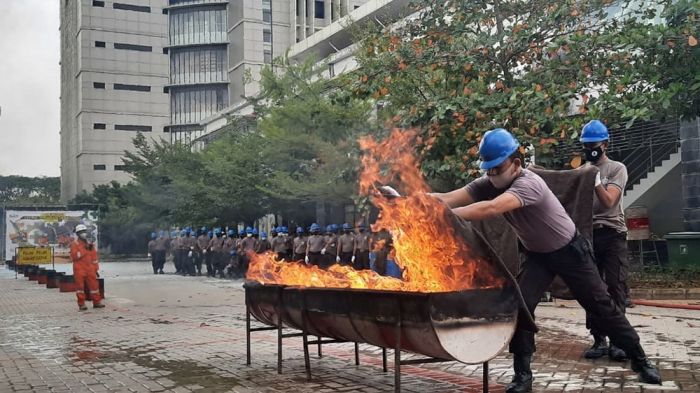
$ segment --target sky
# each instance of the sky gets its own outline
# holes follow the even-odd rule
[[[59,0],[0,0],[0,175],[51,176],[60,176],[60,65]]]

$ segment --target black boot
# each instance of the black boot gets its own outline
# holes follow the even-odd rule
[[[662,381],[657,369],[654,367],[646,356],[640,344],[637,344],[632,351],[626,351],[631,361],[631,366],[632,370],[638,373],[640,381],[644,383],[661,385]]]
[[[608,348],[605,336],[602,336],[594,334],[594,343],[592,347],[584,352],[584,357],[588,359],[597,359],[602,357],[608,354]]]
[[[511,382],[506,389],[506,393],[526,393],[532,391],[532,372],[530,366],[532,355],[530,354],[514,354],[514,368],[515,374]]]
[[[627,360],[627,356],[625,352],[611,343],[608,349],[608,353],[610,360],[622,362]]]

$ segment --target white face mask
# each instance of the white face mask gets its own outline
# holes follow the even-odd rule
[[[80,232],[79,234],[78,232],[78,237],[81,239],[86,240],[87,238],[87,232]]]
[[[249,233],[248,235],[247,233],[247,237],[252,237],[253,235]]]
[[[488,175],[488,179],[495,188],[500,189],[504,189],[510,186],[516,177],[518,171],[513,169],[514,163],[513,161],[510,166],[497,175]]]

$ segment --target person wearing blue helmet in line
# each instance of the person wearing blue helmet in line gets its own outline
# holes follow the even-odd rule
[[[255,234],[257,234],[257,230],[253,229],[253,228],[249,226],[245,228],[245,238],[241,241],[239,249],[241,265],[240,268],[244,276],[246,272],[248,265],[249,259],[248,254],[256,251],[258,239],[255,238]]]
[[[625,351],[631,361],[632,369],[638,373],[642,382],[660,384],[661,380],[658,372],[648,359],[640,344],[637,333],[610,295],[597,269],[590,246],[578,233],[574,224],[559,201],[540,176],[523,167],[524,159],[520,153],[518,141],[505,129],[500,128],[486,132],[479,145],[480,165],[486,174],[462,188],[446,193],[430,194],[446,203],[457,216],[472,222],[502,215],[513,228],[519,240],[522,254],[518,281],[529,312],[533,315],[537,305],[556,275],[560,276],[570,289],[576,299],[591,317],[594,326],[609,337],[614,344]],[[534,331],[527,331],[525,327],[525,315],[523,311],[510,344],[510,352],[514,354],[514,377],[505,390],[509,393],[531,392],[533,378],[530,363],[535,350]]]
[[[326,242],[322,252],[324,256],[324,265],[320,266],[323,268],[327,268],[336,263],[340,262],[340,258],[338,254],[339,249],[338,244],[338,238],[337,234],[338,226],[335,224],[331,224],[326,227]]]
[[[267,234],[265,231],[261,231],[260,234],[260,238],[257,243],[256,246],[255,252],[259,254],[261,254],[270,250],[271,250],[271,245],[269,241],[268,242]]]
[[[147,246],[148,256],[151,261],[153,270],[153,274],[158,274],[158,265],[156,255],[156,246],[158,237],[155,231],[150,234],[150,239]]]
[[[207,233],[208,231],[206,227],[202,227],[199,235],[196,240],[196,254],[195,265],[198,277],[202,275],[202,263],[205,262],[206,263],[207,257],[208,252],[209,254],[209,238]],[[207,269],[207,273],[210,273],[209,264],[206,264],[208,270]]]
[[[230,271],[234,264],[232,252],[235,251],[237,243],[237,238],[236,240],[237,232],[233,229],[228,229],[226,238],[222,248],[222,252],[225,258],[223,264],[220,269],[220,277],[223,278],[226,274],[226,272]]]
[[[338,251],[339,263],[343,265],[350,265],[355,262],[355,257],[354,253],[355,247],[355,237],[352,230],[352,226],[348,223],[344,223],[342,226],[343,233],[338,239]]]
[[[282,228],[281,226],[274,228],[270,233],[275,233],[270,241],[271,249],[276,255],[276,259],[279,261],[286,259],[286,240],[283,235]]]
[[[220,272],[223,268],[227,255],[224,255],[224,245],[225,239],[222,232],[221,228],[218,227],[214,229],[214,237],[210,241],[209,247],[211,251],[212,257],[212,277],[215,277],[217,272]]]
[[[293,249],[293,238],[289,236],[289,230],[287,226],[281,226],[280,228],[282,237],[284,241],[283,246],[283,258],[288,261],[292,259]]]
[[[183,242],[185,249],[185,254],[183,260],[183,275],[196,276],[195,259],[196,239],[195,237],[196,231],[192,231],[189,227],[186,230],[186,236]]]
[[[301,261],[305,260],[307,243],[307,239],[304,235],[304,231],[303,227],[296,227],[296,235],[293,240],[292,250],[293,249],[292,261]]]
[[[370,240],[371,238],[370,233],[365,230],[365,225],[361,222],[357,227],[358,232],[355,236],[355,247],[354,254],[355,258],[353,262],[353,265],[356,270],[370,269],[370,260],[369,256],[370,250]]]
[[[154,246],[155,254],[155,262],[157,270],[159,274],[163,274],[163,269],[165,264],[167,251],[168,250],[169,242],[165,231],[160,230]]]
[[[608,148],[609,134],[607,127],[600,120],[592,120],[583,126],[580,141],[583,145],[583,152],[586,162],[581,168],[596,167],[599,171],[596,177],[593,205],[593,247],[598,269],[606,284],[610,295],[621,310],[625,311],[627,296],[626,278],[628,270],[627,251],[627,229],[623,209],[623,195],[628,179],[627,169],[624,164],[610,159],[606,153]],[[612,343],[608,346],[604,335],[594,327],[590,315],[587,315],[587,325],[594,339],[594,345],[584,352],[584,357],[591,359],[599,358],[607,354],[611,360],[620,361],[626,360],[626,353]]]
[[[310,227],[310,235],[307,240],[306,255],[304,260],[307,265],[319,266],[320,268],[323,264],[324,255],[322,253],[327,240],[320,233],[321,229],[320,225],[314,222]]]

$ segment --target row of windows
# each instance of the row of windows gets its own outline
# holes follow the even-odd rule
[[[124,84],[118,83],[113,84],[113,89],[116,90],[137,91],[140,92],[151,92],[151,86],[143,85]],[[93,82],[93,87],[96,89],[105,89],[105,82]]]
[[[112,4],[114,10],[115,9],[140,12],[149,13],[151,12],[151,8],[147,6],[143,6],[123,3],[116,3],[116,2]],[[105,7],[105,2],[100,0],[93,0],[92,5],[96,7]]]
[[[124,43],[114,43],[113,45],[114,49],[125,50],[129,50],[145,52],[152,52],[153,50],[152,46],[140,45]],[[102,48],[106,48],[106,42],[102,41],[95,41],[95,47]],[[168,51],[167,48],[163,48],[163,53],[167,55]]]
[[[203,86],[188,88],[180,88],[172,91],[170,96],[171,102],[171,124],[190,124],[195,123],[220,111],[228,106],[228,86]]]
[[[173,10],[170,13],[170,45],[188,45],[214,43],[227,41],[226,33],[227,19],[226,8],[210,8]]]
[[[101,171],[106,170],[106,165],[102,164],[94,164],[93,166],[93,170],[97,171]],[[125,171],[126,169],[126,165],[114,165],[114,170],[117,171]]]
[[[148,132],[152,132],[152,126],[140,125],[126,125],[114,124],[114,130],[119,131],[131,131]],[[93,130],[106,130],[106,123],[93,123]]]
[[[170,57],[170,70],[171,84],[215,83],[227,81],[227,56],[226,47],[222,46],[220,47],[201,47],[177,49],[172,51]]]

